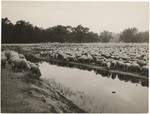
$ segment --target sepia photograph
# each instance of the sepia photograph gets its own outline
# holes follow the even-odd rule
[[[149,109],[149,36],[149,1],[76,1],[9,1],[5,0],[1,2],[1,113],[148,113]]]

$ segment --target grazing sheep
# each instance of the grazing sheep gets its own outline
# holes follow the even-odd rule
[[[148,59],[145,55],[143,58],[144,61],[147,61]]]
[[[148,76],[149,68],[148,64],[147,66],[142,66],[142,74],[146,75],[147,76]]]
[[[121,69],[119,70],[124,70],[124,62],[122,60],[118,60],[120,61],[117,61],[117,68]]]
[[[10,58],[16,56],[20,57],[19,56],[19,54],[18,53],[14,51],[10,51]]]
[[[68,57],[65,55],[62,57],[62,60],[66,62],[67,61],[69,61]]]
[[[87,54],[87,59],[88,63],[90,63],[94,61],[93,57],[88,53]]]
[[[77,59],[79,60],[77,61],[84,63],[90,63],[92,60],[93,59],[85,55],[83,55]]]
[[[146,61],[141,60],[136,62],[139,64],[142,68],[142,66],[146,66],[147,65],[147,61]]]
[[[10,56],[8,62],[10,64],[12,64],[12,60],[14,59],[18,59],[19,58],[19,54],[17,52],[11,51],[10,52]]]
[[[142,55],[138,55],[140,54],[136,55],[137,60],[138,59],[142,59]]]
[[[29,61],[26,62],[30,65],[33,64]]]
[[[114,58],[115,60],[119,60],[119,59],[118,55],[115,55]]]
[[[124,71],[130,71],[131,69],[131,63],[124,63]]]
[[[12,65],[12,61],[15,59],[19,59],[19,56],[16,55],[16,56],[11,57],[8,61],[9,64]]]
[[[121,58],[124,60],[130,60],[131,58],[126,55],[123,55]]]
[[[1,65],[2,69],[4,69],[6,65],[7,58],[3,55],[1,57]]]
[[[54,56],[55,59],[58,59],[58,54],[57,52]]]
[[[106,65],[108,69],[110,69],[111,63],[109,62],[107,62]]]
[[[140,72],[141,69],[139,65],[135,62],[134,61],[131,65],[131,68],[132,72]]]
[[[36,64],[32,63],[30,65],[32,73],[34,74],[39,78],[41,76],[41,72],[39,68]]]
[[[5,56],[5,52],[1,52],[1,57],[4,56]]]
[[[72,62],[72,61],[76,61],[76,60],[75,56],[67,56],[68,60]]]
[[[101,64],[101,66],[106,67],[107,67],[107,62],[106,61],[102,61]]]
[[[97,64],[101,65],[101,63],[106,59],[97,59],[96,63],[97,61]]]
[[[22,54],[18,54],[19,56],[19,58],[24,59],[25,59],[25,56]]]
[[[23,72],[25,69],[29,69],[27,70],[31,69],[31,68],[28,63],[25,59],[17,58],[15,59],[13,59],[12,64],[12,69],[11,67],[12,71],[14,68],[14,71],[17,67],[17,69],[21,69]]]
[[[48,55],[48,52],[46,51],[42,51],[41,53],[40,51],[40,56],[44,56],[43,57]]]
[[[111,63],[111,68],[115,69],[117,64],[117,61],[115,60],[114,59]]]
[[[7,59],[8,61],[10,58],[10,52],[11,51],[8,50],[4,51],[4,52]]]

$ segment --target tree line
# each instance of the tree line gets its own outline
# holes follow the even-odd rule
[[[138,32],[138,29],[136,28],[128,28],[126,29],[121,33],[116,34],[105,30],[98,35],[98,34],[91,31],[86,27],[81,26],[83,25],[79,25],[76,27],[59,25],[45,29],[35,26],[34,26],[28,22],[27,22],[23,20],[18,21],[14,24],[6,17],[7,18],[2,18],[2,42],[3,44],[8,43],[40,43],[51,42],[70,43],[80,43],[99,42],[105,42],[103,43],[112,42],[123,42],[130,43],[130,42],[134,43],[149,42],[149,33],[148,31],[142,32]]]

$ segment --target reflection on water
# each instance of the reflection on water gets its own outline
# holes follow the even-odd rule
[[[59,82],[65,86],[71,88],[71,90],[77,90],[82,91],[86,94],[92,95],[93,96],[98,99],[102,99],[111,106],[116,108],[119,112],[147,112],[148,108],[148,80],[147,80],[140,78],[136,78],[131,76],[112,73],[108,71],[97,70],[89,68],[79,66],[69,65],[60,64],[53,62],[49,63],[45,62],[39,64],[42,75],[43,78],[48,79],[54,78],[57,82]],[[66,67],[61,67],[64,66]]]
[[[127,75],[121,74],[111,73],[107,70],[108,71],[102,70],[98,69],[100,70],[90,68],[85,66],[79,66],[71,64],[65,63],[51,62],[52,61],[48,62],[53,65],[62,66],[62,67],[77,68],[83,70],[93,71],[92,70],[97,74],[95,75],[102,75],[100,76],[114,79],[117,77],[120,81],[128,82],[129,81],[133,83],[137,83],[142,85],[143,86],[149,87],[147,86],[149,86],[149,82],[148,79],[144,79],[139,77],[135,77]]]

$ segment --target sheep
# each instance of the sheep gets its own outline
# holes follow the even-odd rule
[[[15,59],[19,59],[19,56],[16,55],[16,56],[11,57],[8,61],[9,64],[12,65],[12,61]]]
[[[130,71],[131,69],[131,63],[124,63],[124,71]]]
[[[4,53],[2,51],[1,56],[1,66],[3,70],[5,68],[7,59]]]
[[[62,60],[66,62],[70,60],[68,58],[65,54],[62,58]]]
[[[110,69],[111,63],[109,62],[107,62],[106,65],[108,69]]]
[[[12,69],[11,67],[12,71],[14,69],[15,71],[15,68],[23,70],[22,71],[22,72],[26,69],[30,70],[31,68],[28,63],[25,59],[17,58],[16,58],[12,60]]]
[[[42,51],[41,53],[40,51],[40,56],[44,56],[43,57],[48,55],[48,52],[44,51]]]
[[[97,62],[99,58],[99,56],[95,55],[91,55],[93,59],[94,62]]]
[[[147,61],[148,59],[149,58],[145,56],[144,55],[143,60]]]
[[[139,72],[141,69],[139,65],[135,62],[134,61],[131,65],[131,68],[132,72]]]
[[[26,62],[30,65],[33,64],[29,61]]]
[[[117,68],[121,69],[119,70],[124,70],[124,62],[122,60],[118,60],[120,61],[117,61]]]
[[[68,60],[71,61],[76,61],[76,57],[74,56],[67,56]]]
[[[101,66],[106,67],[107,67],[107,62],[106,61],[102,61],[101,64]]]
[[[4,56],[5,56],[5,52],[2,51],[1,53],[1,57]]]
[[[77,59],[79,60],[77,61],[84,63],[90,63],[92,60],[93,59],[85,55],[83,55]]]
[[[18,54],[19,56],[19,58],[24,59],[25,59],[25,56],[22,54]]]
[[[115,55],[114,58],[115,60],[119,60],[119,59],[118,55]]]
[[[93,57],[88,53],[86,54],[87,56],[88,61],[89,59],[88,63],[90,63],[94,61]]]
[[[10,51],[10,58],[14,56],[18,56],[19,57],[18,53],[14,51]]]
[[[4,51],[4,52],[7,59],[8,61],[10,58],[10,52],[11,51],[8,50]]]
[[[78,56],[78,61],[82,63],[84,63],[86,58],[84,57],[86,56],[80,56],[79,58]]]
[[[55,59],[58,59],[58,54],[57,52],[54,56]]]
[[[148,76],[149,68],[148,64],[147,66],[142,66],[141,71],[142,69],[142,74],[146,75],[147,76]]]
[[[126,55],[123,55],[121,58],[124,60],[130,60],[131,58]]]
[[[19,54],[16,52],[12,51],[11,50],[10,55],[8,62],[10,64],[12,64],[12,60],[14,59],[18,59],[19,58]]]
[[[112,60],[111,63],[111,68],[115,69],[117,64],[117,61],[116,60]]]
[[[142,68],[142,66],[146,66],[147,65],[147,61],[146,61],[141,60],[136,62],[139,64]]]
[[[97,59],[96,63],[97,61],[97,64],[101,65],[102,62],[106,60],[104,59]]]
[[[137,60],[138,59],[142,59],[142,55],[138,55],[140,54],[136,55]]]
[[[34,74],[39,78],[41,76],[41,72],[39,68],[36,64],[32,63],[30,65],[32,73]]]

